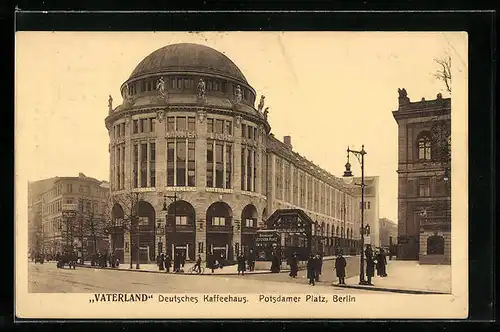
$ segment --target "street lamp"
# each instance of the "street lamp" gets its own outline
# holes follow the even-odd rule
[[[175,253],[175,242],[176,222],[176,204],[178,197],[175,191],[173,195],[168,195],[164,194],[164,198],[162,212],[163,210],[166,214],[166,220],[168,215],[167,198],[171,200],[173,204],[173,213],[172,232],[172,246],[173,244],[172,258],[173,260]],[[168,224],[168,220],[167,219],[166,224]],[[167,246],[167,242],[165,245]]]
[[[365,282],[364,259],[364,190],[365,186],[364,177],[364,157],[367,153],[364,149],[364,145],[362,145],[361,151],[351,150],[348,146],[347,151],[347,162],[345,165],[345,171],[343,177],[345,183],[350,184],[354,181],[353,176],[351,169],[351,165],[349,161],[350,154],[353,154],[358,160],[361,166],[361,224],[361,242],[360,265],[360,278],[359,285],[370,285],[366,280]]]

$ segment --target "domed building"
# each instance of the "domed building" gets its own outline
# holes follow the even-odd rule
[[[336,238],[342,238],[346,246],[355,246],[357,237],[354,222],[356,218],[355,199],[348,190],[348,205],[351,211],[343,220],[341,198],[346,190],[339,180],[293,151],[290,136],[281,142],[272,135],[263,98],[256,109],[256,94],[241,71],[228,57],[209,47],[195,44],[184,43],[166,46],[155,51],[142,60],[121,87],[123,103],[115,108],[110,95],[109,113],[105,120],[110,137],[110,171],[112,214],[115,226],[112,238],[113,248],[122,262],[135,261],[139,242],[141,261],[153,261],[159,252],[180,253],[189,260],[195,260],[198,254],[204,259],[207,252],[233,259],[240,252],[250,249],[256,231],[273,211],[282,208],[300,208],[310,215],[322,229],[325,253],[338,244]],[[131,216],[138,216],[139,231],[127,223]]]

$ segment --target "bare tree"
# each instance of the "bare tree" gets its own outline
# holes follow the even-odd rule
[[[439,65],[439,68],[434,75],[437,79],[443,81],[448,92],[451,96],[451,86],[452,82],[451,69],[451,58],[448,54],[446,56],[442,58],[437,58],[433,60]]]

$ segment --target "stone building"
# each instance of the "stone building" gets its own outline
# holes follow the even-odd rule
[[[380,247],[389,247],[397,244],[398,228],[397,223],[393,221],[386,218],[379,218],[379,231]]]
[[[451,263],[451,190],[450,186],[451,166],[451,99],[438,94],[436,99],[427,101],[423,98],[417,102],[411,102],[405,89],[399,89],[399,108],[392,113],[398,125],[398,240],[399,251],[398,255],[400,259],[418,260],[422,263]]]
[[[380,247],[379,226],[379,176],[365,176],[364,205],[364,225],[370,225],[370,244],[374,247]],[[355,189],[354,193],[357,199],[358,208],[361,212],[361,189],[359,185],[361,184],[361,178],[357,176],[354,180],[355,185]]]
[[[332,252],[340,237],[340,201],[345,191],[347,204],[351,207],[346,224],[346,233],[353,247],[357,238],[355,199],[338,179],[293,151],[289,135],[281,142],[273,136],[267,117],[269,110],[264,104],[263,95],[255,109],[257,94],[238,67],[222,53],[206,46],[184,43],[166,46],[155,51],[142,60],[121,87],[122,104],[114,108],[111,95],[105,122],[110,138],[110,179],[113,205],[112,214],[115,225],[112,241],[115,251],[124,251],[124,261],[136,260],[138,254],[142,261],[153,261],[159,252],[178,253],[191,260],[200,254],[204,260],[208,251],[232,259],[241,251],[247,251],[252,244],[254,234],[277,208],[299,208],[304,210],[316,221],[317,231],[324,236],[324,251]]]
[[[101,226],[105,222],[103,217],[107,208],[109,193],[109,186],[107,182],[87,177],[81,172],[78,177],[56,177],[28,183],[28,224],[34,226],[30,227],[30,251],[41,251],[47,254],[61,253],[65,245],[73,245],[79,252],[82,245],[82,234],[84,251],[92,252],[97,244],[96,250],[107,250],[109,246],[107,242],[107,235],[105,235]],[[65,218],[63,211],[74,211],[72,217]],[[89,226],[93,222],[97,231],[91,234]],[[96,239],[92,238],[95,233]]]

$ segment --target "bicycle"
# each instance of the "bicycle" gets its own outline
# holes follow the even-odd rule
[[[197,274],[204,274],[205,270],[205,267],[202,266],[201,265],[199,269],[195,269],[196,265],[192,266],[188,271],[188,273],[192,274],[196,273]]]

